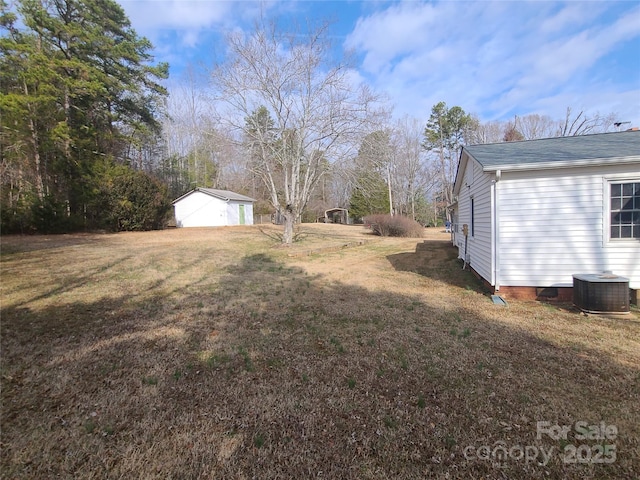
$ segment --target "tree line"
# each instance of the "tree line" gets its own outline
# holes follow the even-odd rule
[[[294,225],[300,221],[315,221],[328,207],[348,208],[355,219],[378,213],[407,216],[423,224],[436,223],[452,199],[452,188],[461,145],[602,132],[611,128],[615,117],[568,112],[562,121],[532,114],[503,122],[483,122],[458,106],[434,105],[426,122],[413,118],[392,119],[391,108],[383,95],[356,81],[352,64],[332,57],[325,26],[285,33],[268,23],[257,23],[253,32],[228,34],[225,55],[209,73],[188,70],[170,97],[163,82],[168,78],[168,64],[154,64],[151,42],[137,35],[120,6],[112,0],[20,0],[14,12],[0,0],[0,106],[2,110],[0,137],[1,232],[61,232],[87,229],[130,230],[161,228],[171,216],[170,201],[198,186],[233,190],[256,198],[255,213],[274,214],[283,224],[283,243],[292,242]]]
[[[12,12],[4,0],[0,0],[0,73],[2,121],[0,144],[2,159],[2,230],[53,232],[90,228],[125,229],[144,229],[161,226],[160,210],[166,210],[165,185],[135,168],[146,144],[161,132],[160,114],[167,92],[160,82],[168,77],[168,64],[152,65],[151,42],[138,36],[120,6],[111,0],[21,0]]]

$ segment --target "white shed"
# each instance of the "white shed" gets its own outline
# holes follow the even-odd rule
[[[539,296],[544,288],[562,298],[570,298],[574,274],[611,272],[629,279],[630,289],[640,289],[640,131],[620,132],[463,147],[454,186],[453,225],[453,242],[458,247],[459,255],[494,290],[512,296]]]
[[[255,200],[249,197],[229,191],[206,188],[197,188],[173,201],[176,223],[177,227],[199,227],[241,225],[253,225],[253,204]]]

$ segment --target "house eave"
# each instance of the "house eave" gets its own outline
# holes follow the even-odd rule
[[[482,165],[483,172],[494,172],[499,170],[506,171],[526,171],[545,170],[565,168],[600,166],[605,167],[605,166],[625,164],[640,164],[640,157],[609,157],[604,158],[577,160],[557,161],[529,163]]]
[[[469,153],[465,151],[463,146],[460,156],[453,188],[453,194],[457,196],[460,192],[461,186],[461,182],[465,172],[469,158],[473,158]]]
[[[222,195],[216,193],[208,189],[198,187],[181,196],[172,202],[172,206],[173,205],[190,195],[194,193],[199,192],[223,201],[227,203],[231,201],[246,202],[255,202],[255,199],[249,197],[243,196],[240,198],[232,198]]]

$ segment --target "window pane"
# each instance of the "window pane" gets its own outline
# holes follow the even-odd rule
[[[620,238],[620,231],[618,226],[611,226],[611,232],[610,236],[612,239],[616,238]]]
[[[618,196],[622,195],[621,194],[621,184],[611,184],[611,197]]]
[[[629,182],[625,183],[610,183],[610,239],[621,239],[640,238],[640,183],[636,182]]]
[[[632,210],[633,208],[633,197],[624,197],[622,200],[623,204],[622,209],[625,210]]]
[[[613,211],[617,211],[621,209],[622,203],[622,199],[620,198],[612,198],[611,201],[611,210]]]

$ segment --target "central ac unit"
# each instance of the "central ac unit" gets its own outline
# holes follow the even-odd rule
[[[577,274],[573,275],[573,302],[577,307],[586,312],[593,313],[626,313],[630,312],[629,279],[608,273],[602,274]]]

